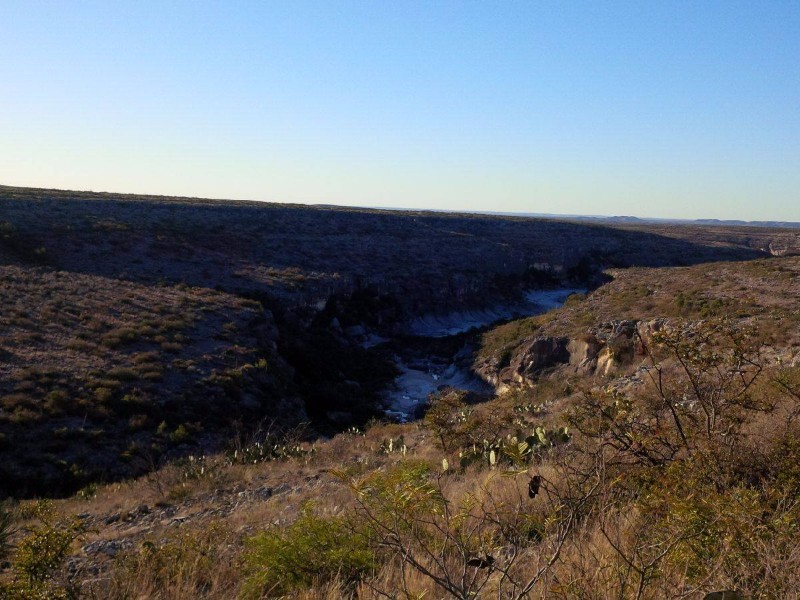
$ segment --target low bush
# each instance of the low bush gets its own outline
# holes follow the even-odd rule
[[[346,583],[354,583],[375,569],[377,556],[369,546],[365,537],[353,534],[346,519],[342,517],[324,517],[314,515],[311,507],[307,506],[299,518],[289,528],[269,530],[246,540],[245,563],[248,574],[244,589],[244,598],[257,598],[290,593],[294,590],[307,588],[315,584],[339,578]]]
[[[0,583],[0,598],[12,600],[38,598],[49,600],[58,600],[76,597],[76,592],[65,574],[61,572],[73,542],[82,534],[83,529],[80,523],[73,519],[63,519],[57,518],[49,502],[40,501],[24,507],[20,516],[35,519],[35,524],[27,528],[27,533],[18,544],[12,556],[11,569],[11,576]],[[0,523],[0,533],[2,533],[2,523]],[[10,550],[7,544],[4,551]]]

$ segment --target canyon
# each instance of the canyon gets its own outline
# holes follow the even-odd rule
[[[800,412],[800,257],[797,230],[749,226],[585,221],[283,205],[0,187],[0,499],[0,592],[22,590],[17,596],[119,598],[139,589],[140,595],[230,598],[262,583],[312,597],[383,597],[399,586],[400,561],[429,540],[448,548],[448,560],[424,569],[438,578],[495,564],[494,585],[515,587],[501,572],[535,575],[542,563],[562,580],[582,582],[581,596],[617,585],[585,563],[613,565],[662,539],[667,549],[645,597],[689,597],[719,589],[773,590],[763,597],[782,597],[795,586],[797,522],[798,453],[796,417]],[[63,539],[38,581],[23,576],[42,554],[26,551]],[[623,532],[611,552],[605,543],[611,515]],[[437,586],[423,571],[412,584],[420,595]],[[752,560],[727,562],[735,538]],[[312,580],[297,582],[294,572],[316,562]],[[758,564],[779,564],[766,583]],[[398,514],[413,526],[392,530]],[[399,542],[402,553],[385,552]]]
[[[577,343],[559,338],[538,340],[508,364],[492,366],[473,357],[482,328],[558,306],[570,292],[593,290],[610,280],[609,270],[683,266],[800,253],[795,232],[789,229],[649,223],[603,224],[518,217],[305,206],[0,187],[0,264],[5,302],[0,370],[1,426],[5,494],[64,494],[98,479],[115,479],[141,473],[177,456],[221,448],[235,429],[273,417],[285,427],[309,422],[314,435],[327,436],[386,414],[404,420],[420,414],[427,395],[448,384],[482,394],[530,379],[530,374],[583,354],[588,362],[591,349],[565,353]],[[59,432],[42,445],[43,432]]]

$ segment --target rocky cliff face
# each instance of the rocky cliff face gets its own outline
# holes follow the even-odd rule
[[[475,371],[480,377],[500,390],[511,387],[531,385],[542,375],[559,368],[587,375],[608,376],[615,374],[621,369],[645,358],[654,333],[662,329],[667,322],[664,318],[644,321],[630,320],[609,321],[588,329],[584,334],[576,338],[548,336],[537,336],[526,339],[512,353],[505,366],[497,357],[475,364]]]

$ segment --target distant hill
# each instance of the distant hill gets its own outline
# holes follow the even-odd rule
[[[581,221],[610,224],[664,224],[687,225],[724,226],[771,228],[800,228],[800,222],[786,221],[753,221],[714,219],[710,218],[704,219],[686,219],[652,218],[623,215],[613,216],[540,213],[526,213],[479,211],[474,211],[474,214],[480,214],[502,216],[517,216],[533,218],[562,220]]]
[[[609,268],[685,266],[800,254],[798,229],[657,221],[623,217],[554,218],[316,206],[0,187],[0,469],[0,495],[66,494],[97,480],[116,480],[149,470],[159,461],[216,448],[234,432],[278,415],[290,426],[309,421],[316,432],[330,434],[377,416],[377,395],[396,374],[390,357],[363,344],[370,334],[393,339],[415,318],[483,308],[520,299],[526,289],[563,286],[593,289],[608,279]]]

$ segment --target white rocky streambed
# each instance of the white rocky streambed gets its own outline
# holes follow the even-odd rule
[[[437,357],[416,356],[412,359],[395,358],[400,374],[385,395],[386,415],[404,422],[414,417],[419,408],[427,403],[430,394],[446,387],[479,392],[491,392],[492,388],[464,366],[469,356],[459,353],[447,360]],[[420,338],[443,338],[460,334],[508,319],[541,314],[561,306],[572,293],[585,293],[584,289],[562,288],[553,290],[533,290],[526,293],[523,302],[496,306],[485,310],[457,312],[441,315],[429,315],[414,320],[407,327],[408,335]]]
[[[566,288],[546,290],[532,290],[524,293],[524,301],[512,304],[504,304],[481,310],[456,312],[440,315],[428,315],[413,320],[407,327],[408,334],[413,336],[437,338],[452,336],[489,325],[504,320],[540,314],[561,306],[572,293],[585,293],[586,289]]]

